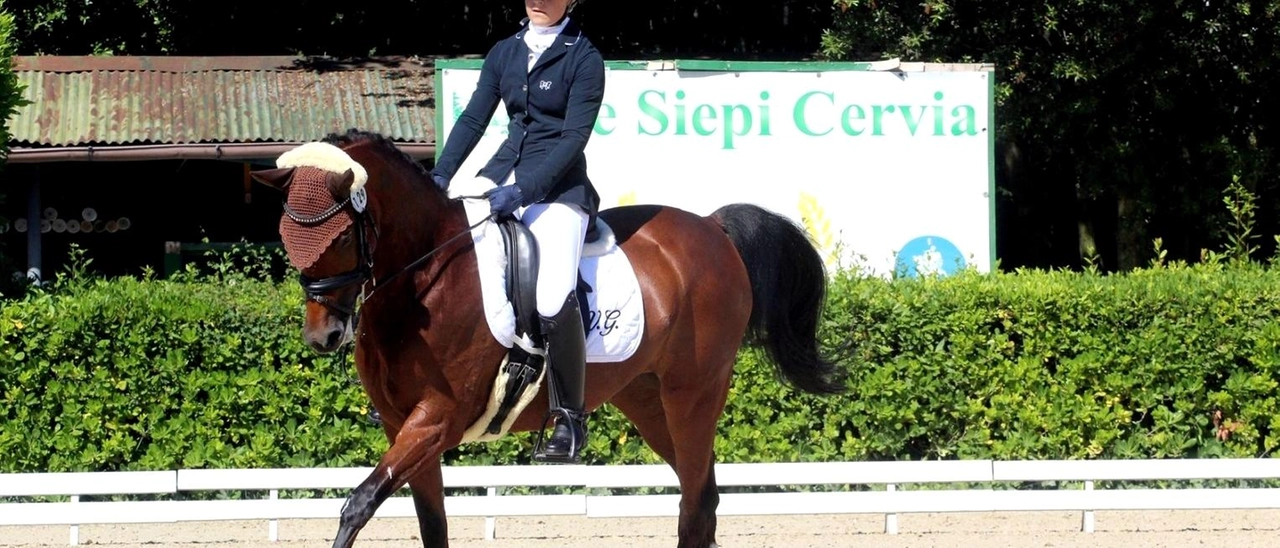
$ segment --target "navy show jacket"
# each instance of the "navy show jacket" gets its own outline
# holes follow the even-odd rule
[[[558,202],[580,205],[593,220],[599,207],[599,195],[588,177],[584,150],[595,124],[602,102],[605,85],[605,70],[602,56],[571,19],[530,71],[528,65],[530,51],[523,38],[529,26],[526,18],[520,31],[496,43],[485,57],[477,87],[448,137],[433,173],[451,180],[481,137],[500,100],[504,103],[510,120],[506,139],[478,174],[502,185],[513,169],[526,205],[542,202]]]

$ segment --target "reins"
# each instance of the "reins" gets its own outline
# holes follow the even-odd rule
[[[368,215],[363,211],[353,208],[356,217],[355,221],[357,237],[359,266],[353,271],[317,280],[312,280],[300,275],[299,280],[310,299],[350,317],[352,334],[358,332],[360,304],[370,298],[379,289],[406,272],[413,270],[444,249],[454,241],[494,218],[493,212],[445,240],[437,246],[384,279],[378,280],[372,274],[372,254],[366,241],[365,231]],[[355,283],[362,283],[361,295],[351,307],[342,306],[321,293],[347,286]],[[285,212],[291,219],[300,224],[323,222],[351,204],[349,198],[328,209],[316,217],[308,219],[298,216],[285,205]],[[344,375],[348,356],[354,344],[348,342],[340,346],[334,365],[335,370]],[[360,384],[358,377],[347,376],[347,381],[355,386]],[[483,196],[459,196],[455,200],[483,199]],[[373,286],[366,294],[363,287],[365,282],[371,282]],[[371,422],[380,423],[379,419],[371,417]],[[379,233],[374,226],[375,239]]]
[[[490,220],[495,216],[492,212],[490,214],[451,237],[446,240],[436,247],[417,259],[411,262],[400,270],[381,280],[372,279],[373,287],[369,293],[363,296],[366,299],[371,296],[379,288],[389,283],[402,274],[419,266],[431,257],[443,249],[455,240],[469,233],[477,227]],[[457,198],[460,200],[469,199],[477,199],[482,198],[479,196],[466,196]]]

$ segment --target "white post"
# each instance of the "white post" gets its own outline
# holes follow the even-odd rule
[[[1094,512],[1091,510],[1084,510],[1082,518],[1082,528],[1083,532],[1088,533],[1094,532]],[[1094,482],[1091,480],[1086,480],[1084,484],[1084,490],[1088,492],[1094,490]]]
[[[269,522],[269,540],[275,543],[278,539],[278,519],[271,519]],[[271,489],[269,492],[269,499],[274,501],[278,500],[278,489]]]
[[[496,526],[496,517],[492,516],[486,516],[485,521],[485,540],[490,541],[495,540]],[[487,495],[490,497],[497,497],[497,487],[487,487]]]
[[[898,534],[898,523],[897,514],[891,514],[885,514],[885,533],[890,534]],[[887,484],[887,492],[896,492],[897,488],[896,484]]]
[[[79,530],[78,525],[72,524],[70,528],[69,544],[73,546],[78,545],[79,537]],[[78,503],[80,497],[77,495],[72,495],[70,498],[70,502],[74,503]]]

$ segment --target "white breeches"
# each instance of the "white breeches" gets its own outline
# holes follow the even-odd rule
[[[589,217],[580,207],[559,203],[539,203],[530,205],[517,212],[518,216],[530,230],[538,244],[539,260],[536,294],[537,307],[540,315],[550,317],[560,311],[568,295],[575,290],[578,280],[578,269]]]
[[[562,309],[568,295],[577,288],[579,264],[588,227],[588,215],[579,206],[557,203],[538,203],[514,210],[513,215],[528,227],[538,245],[538,268],[536,292],[537,307],[539,314],[545,317],[553,316]],[[515,174],[513,169],[503,186],[514,184]]]

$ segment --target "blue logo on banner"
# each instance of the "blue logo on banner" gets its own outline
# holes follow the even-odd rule
[[[928,235],[915,238],[907,243],[899,252],[896,259],[895,272],[898,277],[914,277],[924,275],[950,275],[965,267],[965,260],[959,249],[952,243],[946,239],[936,235]]]

